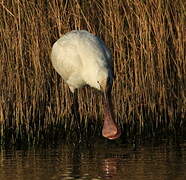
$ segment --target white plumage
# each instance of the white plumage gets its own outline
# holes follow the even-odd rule
[[[103,136],[109,139],[115,139],[119,137],[121,133],[120,130],[115,123],[113,119],[113,115],[111,111],[112,106],[111,97],[111,93],[113,77],[111,52],[110,52],[105,45],[104,42],[94,35],[84,30],[74,30],[64,35],[58,40],[54,44],[52,48],[51,58],[52,64],[55,69],[62,77],[69,87],[72,92],[77,88],[79,88],[85,85],[88,85],[99,90],[103,91],[104,95],[104,123],[102,132]]]
[[[94,35],[84,30],[74,30],[68,33],[67,33],[57,40],[53,46],[51,56],[52,64],[55,69],[62,77],[68,85],[72,93],[77,88],[79,88],[87,84],[101,91],[100,85],[102,85],[102,88],[105,88],[106,82],[109,75],[111,81],[112,79],[112,60],[110,51],[108,50],[103,41]]]

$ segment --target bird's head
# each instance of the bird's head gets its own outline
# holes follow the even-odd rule
[[[113,76],[111,72],[109,71],[104,71],[100,72],[98,76],[98,80],[97,83],[99,84],[99,88],[104,94],[107,93],[111,93],[113,81]]]

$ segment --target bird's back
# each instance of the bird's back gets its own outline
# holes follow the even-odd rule
[[[55,69],[62,77],[68,84],[70,86],[75,89],[80,87],[88,83],[87,80],[94,81],[95,76],[98,71],[102,69],[106,69],[111,68],[112,64],[110,51],[106,47],[103,41],[102,41],[97,37],[90,33],[84,30],[74,30],[64,35],[59,39],[55,43],[52,48],[51,59],[53,65]]]

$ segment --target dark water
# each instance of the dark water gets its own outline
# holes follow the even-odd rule
[[[62,145],[56,148],[21,150],[0,150],[0,180],[39,180],[58,179],[67,180],[74,179],[78,180],[82,179],[87,180],[104,180],[108,179],[113,180],[120,180],[129,179],[133,180],[137,179],[144,180],[150,180],[152,179],[156,180],[160,179],[165,180],[186,180],[186,142],[179,145],[180,146],[161,144],[156,146],[150,145],[142,145],[138,147],[135,150],[130,146],[106,143],[98,143],[89,147],[84,146]]]

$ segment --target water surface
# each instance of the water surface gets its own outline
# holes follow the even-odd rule
[[[27,180],[37,180],[59,179],[63,180],[72,179],[81,180],[79,179],[92,180],[103,180],[107,179],[112,180],[123,180],[127,179],[136,180],[134,179],[148,180],[155,179],[153,180],[163,179],[172,180],[170,179],[179,180],[186,179],[186,142],[179,145],[171,145],[161,144],[157,146],[151,145],[145,145],[137,147],[135,150],[130,146],[107,143],[98,143],[89,147],[85,146],[66,145],[62,145],[56,148],[45,148],[26,150],[0,150],[0,179],[5,180],[18,180],[22,179]]]

